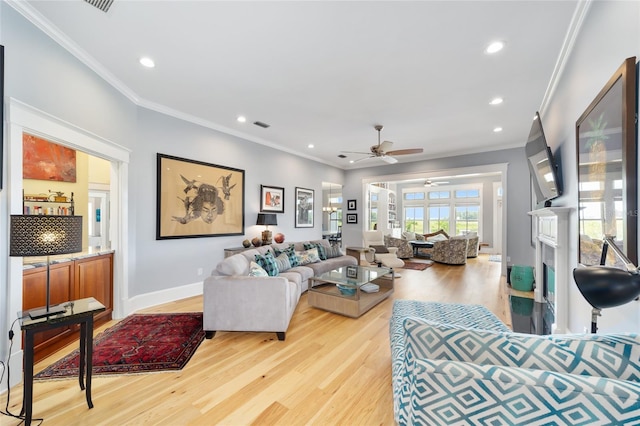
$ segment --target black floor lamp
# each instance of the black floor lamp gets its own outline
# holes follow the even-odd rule
[[[10,256],[19,257],[47,256],[46,295],[46,308],[29,311],[29,316],[33,319],[54,315],[65,311],[64,306],[50,306],[50,255],[56,255],[74,253],[82,251],[82,216],[34,215],[11,215],[10,226]]]
[[[613,238],[605,236],[600,265],[581,267],[575,268],[573,273],[575,281],[580,291],[592,308],[591,333],[597,333],[597,318],[600,314],[601,309],[619,306],[627,303],[637,298],[640,294],[640,271],[624,254],[614,243]],[[612,267],[603,265],[609,247],[625,262],[627,270]]]

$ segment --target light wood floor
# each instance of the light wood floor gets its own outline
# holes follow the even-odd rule
[[[393,425],[390,355],[388,326],[393,299],[410,299],[484,305],[510,326],[507,285],[500,275],[500,263],[490,261],[486,255],[468,261],[467,266],[449,266],[437,264],[424,271],[400,270],[402,278],[396,280],[395,294],[358,319],[352,319],[309,307],[304,293],[293,317],[284,342],[278,341],[273,333],[218,332],[212,340],[205,339],[183,371],[93,378],[93,409],[89,410],[76,379],[36,382],[34,388],[33,418],[44,418],[44,425],[241,425],[248,424],[271,425]],[[149,309],[144,312],[181,312],[202,310],[202,297],[194,297]],[[9,409],[15,413],[21,411],[22,385],[12,388]],[[75,343],[41,362],[34,367],[36,372],[76,348]],[[1,416],[0,425],[17,425],[19,421]],[[95,331],[100,331],[116,322],[112,322]],[[2,410],[6,401],[2,398]]]

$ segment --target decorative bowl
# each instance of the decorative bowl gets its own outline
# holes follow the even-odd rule
[[[341,294],[351,296],[355,294],[356,293],[356,289],[355,287],[347,286],[339,284],[336,284],[336,285],[341,293]]]

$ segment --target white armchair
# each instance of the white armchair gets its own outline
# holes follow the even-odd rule
[[[368,261],[377,263],[389,268],[402,268],[405,262],[398,258],[397,255],[398,247],[386,247],[384,237],[382,231],[375,230],[373,231],[365,231],[363,235],[364,242],[364,246],[371,249],[368,255],[366,256]]]

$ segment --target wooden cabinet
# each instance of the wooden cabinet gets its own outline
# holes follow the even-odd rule
[[[113,253],[106,254],[50,265],[50,303],[53,305],[88,297],[93,297],[104,305],[106,309],[95,317],[96,324],[104,323],[112,318],[113,304]],[[46,306],[46,265],[31,269],[25,269],[23,273],[23,311]],[[34,352],[36,362],[68,344],[79,336],[79,330],[77,326],[70,326],[58,328],[35,335]]]

